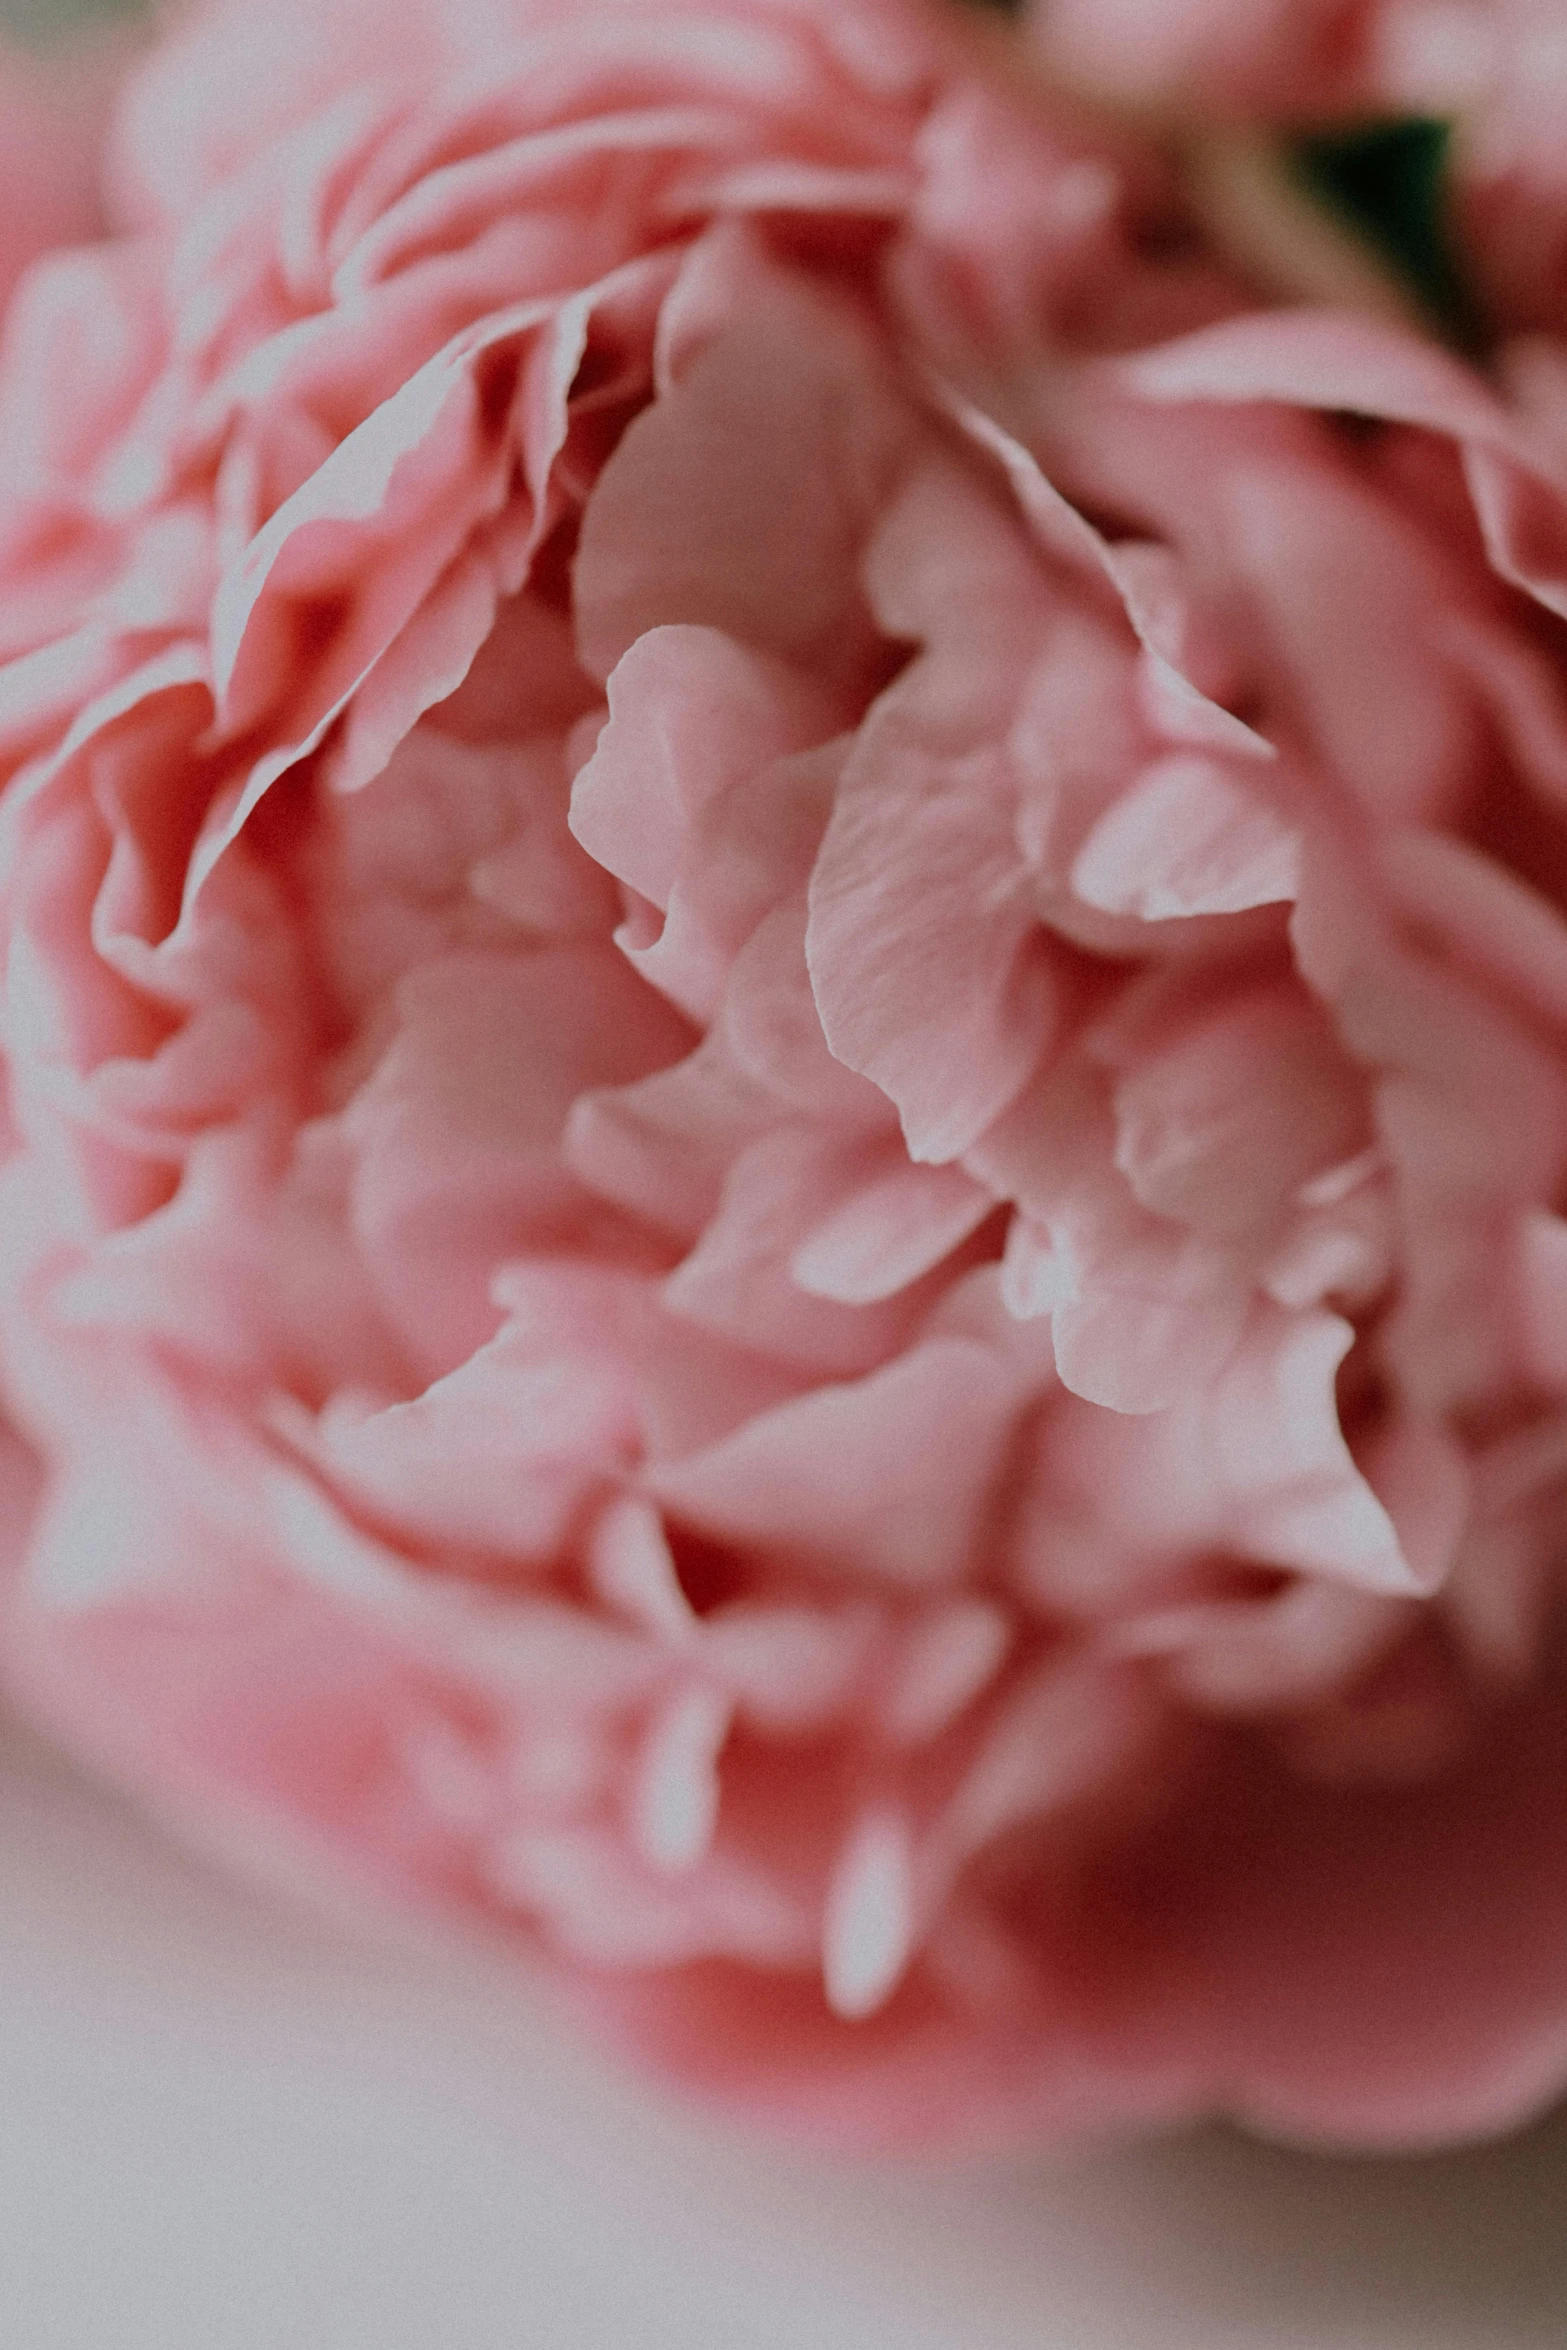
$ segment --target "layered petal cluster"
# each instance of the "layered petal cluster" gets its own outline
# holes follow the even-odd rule
[[[123,235],[32,274],[0,373],[0,896],[8,1082],[0,1333],[7,1396],[46,1478],[0,1643],[10,1685],[79,1749],[157,1798],[552,1952],[659,2062],[766,2112],[861,2141],[1147,2121],[1221,2102],[1280,2128],[1397,2142],[1500,2123],[1567,2073],[1567,1769],[1554,1634],[1567,1462],[1567,511],[1552,441],[1435,350],[1347,316],[1250,313],[1150,157],[1029,112],[937,25],[876,0],[388,11],[368,0],[321,16],[220,8],[153,58],[116,133]]]

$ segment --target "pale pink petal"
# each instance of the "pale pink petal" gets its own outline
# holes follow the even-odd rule
[[[651,939],[628,923],[621,944],[641,973],[696,1019],[712,1018],[734,954],[783,889],[805,878],[825,810],[825,795],[815,767],[781,769],[787,755],[837,731],[829,706],[804,676],[752,652],[712,629],[665,627],[650,630],[631,647],[608,680],[610,719],[572,790],[572,830],[590,854],[666,917]],[[737,822],[736,801],[744,794],[744,822]]]
[[[1158,1047],[1120,1072],[1114,1087],[1116,1163],[1145,1207],[1217,1238],[1275,1228],[1310,1178],[1353,1157],[1369,1138],[1369,1111],[1359,1074],[1342,1053],[1327,1022],[1292,990],[1255,988],[1197,1014]]]
[[[695,1685],[670,1701],[652,1725],[632,1787],[633,1833],[638,1847],[652,1866],[674,1874],[690,1869],[704,1858],[714,1837],[721,1792],[717,1761],[732,1720],[729,1703],[718,1691]]]
[[[957,1157],[1012,1100],[1051,1044],[1055,1009],[1050,967],[1016,837],[1016,784],[1004,742],[1042,611],[1039,581],[986,499],[957,475],[933,468],[917,476],[889,511],[871,553],[878,608],[889,630],[928,637],[925,653],[877,704],[850,758],[812,882],[807,952],[824,1029],[835,1054],[875,1081],[897,1106],[912,1157],[937,1162]]]
[[[914,1933],[911,1835],[907,1823],[895,1814],[868,1810],[857,1823],[838,1862],[829,1890],[823,1926],[823,1972],[827,2003],[838,2016],[855,2021],[873,2012],[889,1998],[911,1955]]]
[[[814,1294],[856,1306],[879,1302],[919,1278],[966,1239],[994,1209],[994,1197],[956,1168],[912,1166],[886,1149],[869,1166],[842,1205],[830,1210],[794,1249],[789,1268],[797,1284]]]
[[[886,1734],[898,1744],[919,1745],[939,1735],[992,1681],[1011,1643],[1012,1629],[1002,1609],[978,1599],[957,1601],[926,1613],[913,1629],[888,1677],[877,1711]]]
[[[949,1869],[987,1845],[997,1834],[1022,1822],[1040,1820],[1099,1791],[1139,1760],[1157,1721],[1157,1710],[1130,1672],[1104,1661],[1050,1660],[1036,1667],[1002,1700],[932,1838],[932,1859]]]
[[[1111,1091],[1097,1071],[1070,1060],[1035,1088],[967,1154],[966,1166],[1002,1196],[1015,1198],[1023,1212],[1008,1238],[1009,1302],[1015,1312],[1049,1313],[1060,1378],[1074,1391],[1117,1412],[1152,1412],[1208,1382],[1231,1355],[1246,1317],[1249,1294],[1245,1268],[1227,1248],[1143,1207],[1118,1167]]]
[[[605,949],[559,947],[519,957],[456,955],[432,962],[400,984],[398,1032],[347,1113],[347,1129],[358,1153],[352,1220],[388,1313],[433,1376],[454,1367],[496,1327],[488,1287],[495,1261],[543,1239],[587,1238],[594,1230],[594,1204],[559,1159],[561,1131],[573,1099],[591,1085],[623,1081],[681,1049],[685,1034],[656,998]]]
[[[718,1608],[703,1620],[696,1642],[705,1666],[730,1694],[742,1719],[772,1734],[809,1737],[853,1718],[864,1676],[874,1651],[876,1625],[870,1610],[862,1606],[831,1612],[820,1607],[737,1600]]]
[[[794,1271],[797,1252],[824,1216],[838,1206],[857,1172],[852,1158],[812,1126],[782,1124],[737,1150],[700,1240],[670,1276],[662,1292],[669,1308],[741,1343],[763,1340],[769,1350],[817,1377],[839,1377],[870,1369],[905,1339],[922,1300],[905,1292],[849,1302],[799,1283]]]
[[[1371,1591],[1419,1596],[1435,1586],[1447,1564],[1441,1544],[1418,1543],[1407,1556],[1393,1517],[1357,1467],[1339,1427],[1333,1376],[1354,1338],[1350,1326],[1331,1314],[1279,1315],[1259,1309],[1244,1343],[1208,1394],[1173,1409],[1164,1441],[1187,1452],[1194,1476],[1209,1480],[1219,1512],[1214,1535],[1238,1554],[1349,1581]]]
[[[934,1339],[880,1372],[849,1385],[821,1388],[754,1421],[721,1445],[655,1471],[650,1483],[667,1510],[729,1541],[781,1549],[830,1571],[853,1570],[909,1588],[960,1581],[974,1563],[988,1493],[1000,1467],[1015,1405],[1012,1384],[989,1351],[968,1341]],[[901,1475],[890,1484],[886,1473],[896,1459]]]
[[[831,676],[854,676],[872,651],[857,580],[859,554],[883,493],[908,444],[911,424],[849,309],[779,278],[759,263],[751,298],[735,320],[627,432],[587,507],[576,573],[578,629],[584,664],[605,678],[635,638],[660,623],[704,624]],[[803,464],[805,452],[833,451],[830,463]]]
[[[1121,373],[1136,390],[1158,400],[1280,401],[1387,418],[1455,437],[1463,447],[1474,502],[1492,561],[1504,578],[1527,589],[1558,614],[1567,609],[1567,535],[1564,531],[1563,482],[1547,448],[1534,446],[1480,379],[1438,350],[1368,319],[1303,310],[1236,320],[1126,363]]]
[[[304,1432],[313,1457],[356,1508],[405,1540],[501,1554],[511,1566],[552,1559],[576,1531],[591,1497],[604,1489],[633,1458],[640,1430],[624,1368],[589,1356],[539,1358],[524,1339],[504,1331],[415,1399],[367,1409],[348,1395],[333,1399],[315,1427]]]
[[[1302,1709],[1333,1695],[1408,1630],[1413,1606],[1323,1580],[1300,1577],[1273,1598],[1243,1602],[1213,1601],[1132,1616],[1112,1637],[1118,1655],[1162,1659],[1163,1669],[1193,1703],[1218,1714],[1269,1716],[1281,1709]]]
[[[1072,868],[1072,888],[1092,906],[1150,921],[1235,912],[1294,898],[1298,885],[1298,851],[1294,832],[1254,793],[1212,761],[1173,757],[1147,770],[1092,829]]]

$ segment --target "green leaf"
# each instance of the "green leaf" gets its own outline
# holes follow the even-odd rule
[[[1449,235],[1447,193],[1452,124],[1432,118],[1403,118],[1297,139],[1292,149],[1296,172],[1312,194],[1359,233],[1415,292],[1435,327],[1450,341],[1470,354],[1483,350],[1486,338],[1481,310],[1465,281]]]

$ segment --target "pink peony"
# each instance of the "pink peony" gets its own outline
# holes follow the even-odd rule
[[[1545,437],[1434,349],[1349,316],[1248,313],[1150,160],[1032,115],[902,0],[396,10],[361,0],[329,17],[225,7],[180,34],[132,93],[115,145],[124,236],[32,275],[0,374],[4,1037],[11,1073],[0,1314],[6,1389],[46,1489],[5,1598],[4,1673],[39,1719],[156,1801],[558,1955],[615,2028],[693,2084],[861,2143],[1152,2122],[1218,2104],[1280,2130],[1391,2144],[1502,2125],[1567,2079],[1567,1734],[1555,1631],[1567,1479],[1567,479]]]

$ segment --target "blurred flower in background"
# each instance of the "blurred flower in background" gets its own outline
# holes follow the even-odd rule
[[[1445,201],[1466,268],[1495,328],[1559,331],[1567,302],[1567,172],[1561,126],[1567,114],[1567,17],[1558,0],[1034,0],[1028,22],[1037,51],[1069,85],[1164,120],[1247,128],[1415,117],[1453,128]]]
[[[1567,528],[1550,350],[1523,406],[1385,306],[1274,308],[1266,255],[1225,233],[1168,125],[1197,32],[1225,58],[1223,17],[1141,9],[1124,33],[1159,119],[1042,93],[1007,43],[899,0],[223,5],[179,17],[132,74],[103,154],[112,235],[40,263],[20,284],[0,366],[0,899],[10,1123],[0,1193],[0,1357],[23,1452],[0,1666],[17,1697],[76,1749],[179,1814],[544,1948],[656,2062],[779,2119],[864,2143],[1156,2121],[1221,2103],[1274,2127],[1393,2144],[1502,2125],[1567,2075],[1567,1790],[1559,1624],[1567,1474]],[[1283,17],[1251,17],[1236,106],[1260,105]]]
[[[40,52],[6,36],[11,19],[0,17],[0,304],[5,301],[26,266],[45,251],[101,235],[106,225],[100,173],[101,150],[114,92],[131,46],[127,35],[95,26]]]

